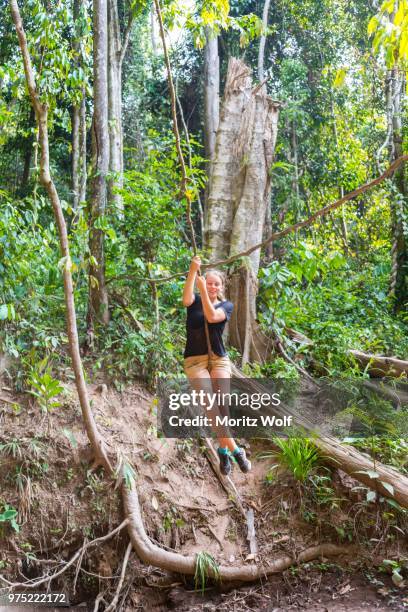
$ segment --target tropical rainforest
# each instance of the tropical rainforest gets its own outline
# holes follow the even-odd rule
[[[0,605],[68,602],[98,610],[402,610],[408,608],[408,382],[408,1],[308,0],[152,0],[0,0]],[[250,474],[221,474],[212,441],[204,437],[166,438],[160,430],[158,388],[164,381],[182,379],[186,313],[181,300],[190,260],[199,254],[204,270],[215,267],[226,273],[226,293],[235,306],[225,336],[234,375],[259,392],[265,380],[277,380],[302,427],[288,435],[268,434],[241,440],[253,465]],[[333,396],[342,414],[332,417]],[[310,424],[319,421],[319,434]]]

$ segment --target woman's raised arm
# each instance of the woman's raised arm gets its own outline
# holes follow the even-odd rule
[[[194,293],[194,286],[196,277],[201,265],[201,261],[199,257],[195,255],[191,261],[188,275],[186,281],[184,285],[182,302],[185,307],[189,306],[193,303],[195,298]]]

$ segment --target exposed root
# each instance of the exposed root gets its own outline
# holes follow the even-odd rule
[[[120,578],[116,590],[114,597],[110,605],[106,608],[105,612],[113,612],[116,608],[120,595],[122,589],[127,567],[131,551],[132,551],[132,544],[133,543],[129,542],[125,554],[123,563]]]
[[[145,530],[141,514],[138,496],[135,484],[132,479],[130,490],[123,482],[122,489],[125,511],[129,519],[128,530],[130,538],[136,553],[142,562],[172,572],[190,575],[194,575],[196,570],[196,556],[185,556],[179,553],[167,551],[152,543]],[[248,564],[235,567],[225,566],[219,566],[219,576],[222,581],[228,582],[237,581],[248,582],[257,580],[272,574],[282,572],[293,564],[307,562],[317,558],[336,556],[355,552],[355,547],[345,547],[327,543],[305,549],[295,557],[287,555],[281,557],[261,566],[256,564]],[[209,568],[210,578],[212,575]]]
[[[119,526],[107,534],[89,542],[85,541],[83,545],[68,562],[64,563],[63,567],[59,570],[51,575],[40,577],[42,578],[28,580],[24,582],[10,582],[0,574],[0,581],[7,585],[7,586],[0,589],[0,594],[12,588],[35,588],[43,584],[49,583],[62,574],[74,564],[78,559],[82,557],[85,551],[89,548],[95,545],[110,539],[117,533],[121,531],[129,523],[129,519],[125,519]]]

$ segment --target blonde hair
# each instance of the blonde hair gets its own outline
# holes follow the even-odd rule
[[[205,278],[207,278],[207,275],[212,274],[218,276],[221,282],[222,286],[220,292],[217,294],[217,298],[223,301],[225,301],[226,298],[224,293],[225,287],[226,276],[225,273],[220,270],[216,269],[208,269],[205,274]]]

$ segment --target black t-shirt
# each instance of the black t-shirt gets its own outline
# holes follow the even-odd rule
[[[204,316],[201,298],[199,294],[195,293],[195,300],[187,309],[187,319],[186,323],[187,337],[186,347],[184,353],[184,357],[198,356],[208,354],[207,340],[205,331]],[[227,320],[229,320],[233,309],[233,304],[225,300],[215,305],[214,308],[223,308],[227,318],[220,322],[214,323],[208,323],[209,336],[212,350],[216,355],[222,357],[227,354],[223,343],[222,336]]]

